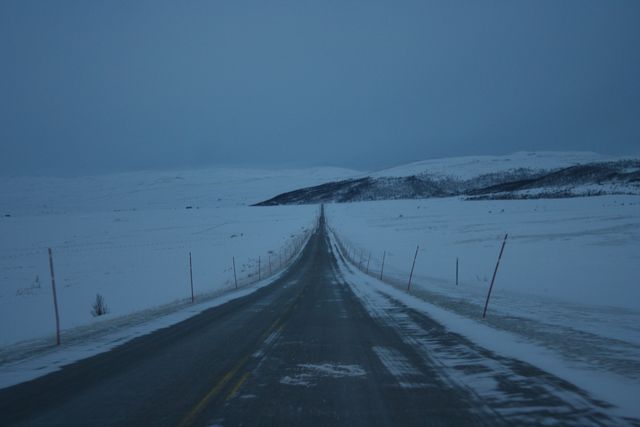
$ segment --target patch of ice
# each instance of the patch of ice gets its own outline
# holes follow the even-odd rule
[[[345,377],[354,377],[365,376],[366,374],[363,368],[358,365],[349,365],[325,363],[323,364],[299,364],[297,365],[309,371],[316,372],[319,376],[323,376],[336,378]]]
[[[314,385],[308,375],[300,374],[302,375],[297,375],[293,377],[287,376],[280,379],[281,384],[297,386],[301,386],[310,387]]]
[[[322,364],[298,364],[296,373],[290,376],[290,374],[282,378],[279,383],[289,385],[311,387],[316,385],[317,379],[322,378],[357,378],[366,376],[366,372],[361,366],[352,364],[348,365],[342,364],[324,363]]]

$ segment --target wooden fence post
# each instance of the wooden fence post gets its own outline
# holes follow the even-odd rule
[[[508,236],[508,232],[504,238],[499,255],[493,275],[489,290],[487,296],[483,312],[483,319],[485,318],[488,305],[490,297],[496,276],[497,272],[500,262]]]
[[[260,282],[261,278],[261,258],[259,255],[258,266],[258,279]]]
[[[367,275],[369,272],[369,268],[371,256],[371,253],[369,252],[367,263],[366,272]]]
[[[191,301],[193,304],[194,300],[193,283],[192,264],[192,255],[190,251],[189,254],[189,263],[190,277],[191,297]]]
[[[459,275],[459,260],[457,256],[456,258],[456,286],[458,286],[459,280],[458,281]]]
[[[414,257],[410,274],[408,284],[407,291],[410,291],[411,282],[417,256],[419,249],[419,244],[416,249]]]
[[[383,257],[381,269],[380,274],[380,280],[384,279],[383,278],[383,273],[385,261],[386,255],[386,251],[383,252]]]
[[[50,269],[52,288],[54,307],[55,312],[56,328],[56,345],[60,346],[60,327],[59,314],[55,281],[54,267],[53,262],[52,249],[48,248],[49,263]]]
[[[237,278],[235,262],[235,257],[232,257],[233,267],[234,274],[235,288],[237,289],[238,287]]]

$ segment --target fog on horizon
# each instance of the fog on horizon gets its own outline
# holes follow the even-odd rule
[[[237,165],[266,167],[328,165],[370,170],[429,158],[476,154],[502,154],[524,150],[587,150],[610,154],[639,154],[640,128],[640,2],[632,0],[504,1],[276,1],[195,1],[186,3],[162,1],[4,1],[0,5],[0,175],[71,175],[149,169],[205,167],[211,165]]]

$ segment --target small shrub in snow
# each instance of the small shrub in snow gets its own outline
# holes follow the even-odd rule
[[[105,302],[104,298],[101,294],[97,293],[96,298],[92,306],[91,314],[95,317],[103,315],[108,313],[108,308]]]
[[[41,289],[41,285],[38,274],[34,281],[28,288],[21,288],[16,291],[16,295],[34,295],[40,293]]]

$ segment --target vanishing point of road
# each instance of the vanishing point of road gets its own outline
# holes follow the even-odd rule
[[[406,337],[367,310],[340,274],[339,254],[331,244],[322,215],[318,227],[296,262],[277,280],[251,294],[211,309],[175,325],[133,340],[105,353],[69,365],[57,372],[0,391],[0,425],[66,426],[156,426],[319,425],[323,426],[428,425],[498,425],[513,424],[481,397],[459,383],[443,380],[442,367],[434,358],[423,357]],[[522,398],[536,393],[537,377],[548,375],[523,363],[519,365],[525,384],[514,385],[505,380],[505,389]],[[423,314],[399,307],[444,343],[459,347],[465,344],[463,338],[447,332]],[[552,402],[563,410],[547,418],[562,424],[570,424],[573,416],[571,404]],[[549,406],[549,396],[529,396],[531,407]],[[611,421],[596,414],[590,420],[595,424],[607,424]]]

